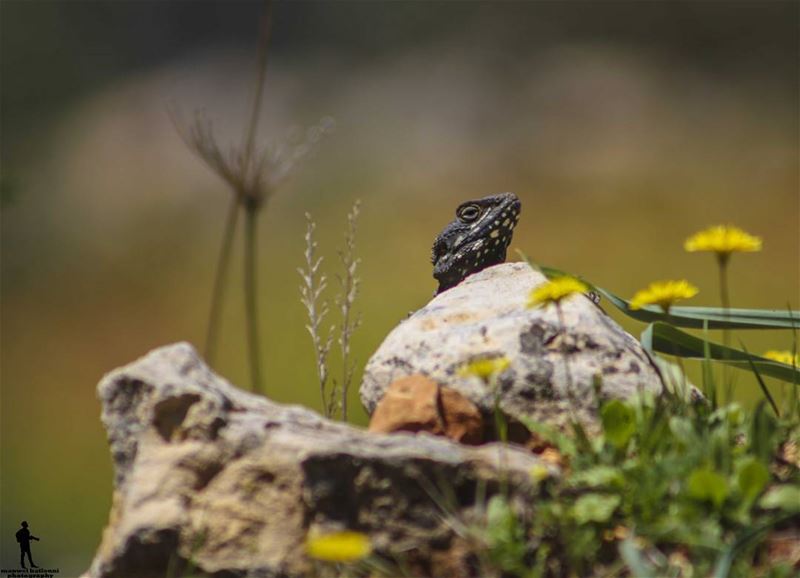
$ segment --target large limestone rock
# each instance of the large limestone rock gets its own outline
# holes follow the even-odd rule
[[[439,383],[455,389],[475,403],[487,414],[493,411],[496,394],[504,414],[518,420],[528,417],[562,427],[575,416],[591,428],[596,425],[597,399],[602,398],[628,398],[640,391],[661,393],[662,382],[659,372],[637,340],[627,333],[586,296],[572,296],[561,303],[563,328],[555,306],[536,309],[526,308],[526,302],[531,290],[545,281],[544,276],[523,263],[508,263],[489,268],[469,277],[459,285],[437,296],[393,330],[367,364],[360,391],[362,401],[369,412],[373,411],[391,383],[407,375],[424,374]],[[461,375],[459,370],[471,360],[505,355],[511,362],[509,368],[499,376],[495,391],[478,377]]]
[[[176,344],[153,351],[145,357],[104,377],[98,388],[115,469],[115,486],[109,523],[86,578],[177,576],[204,573],[218,578],[231,576],[302,577],[314,574],[303,547],[307,532],[349,529],[368,534],[377,555],[417,576],[458,577],[481,575],[473,543],[453,529],[480,519],[481,487],[490,496],[503,486],[523,515],[537,493],[529,473],[543,462],[522,450],[493,444],[473,448],[426,434],[373,434],[324,419],[306,408],[276,404],[264,398],[238,390],[209,370],[189,344]]]

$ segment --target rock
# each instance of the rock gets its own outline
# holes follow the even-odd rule
[[[434,381],[422,375],[412,375],[393,382],[373,412],[368,431],[383,433],[389,433],[402,431],[415,432],[422,431],[446,437],[458,442],[477,445],[483,441],[483,420],[480,412],[475,405],[456,391],[445,387],[441,387]]]
[[[499,408],[514,421],[530,418],[561,427],[575,417],[591,428],[597,427],[597,398],[628,398],[641,390],[658,394],[663,390],[659,371],[637,340],[627,333],[586,296],[577,295],[562,301],[563,329],[555,306],[529,309],[526,304],[531,289],[544,282],[545,277],[524,263],[508,263],[486,269],[469,277],[459,285],[440,294],[394,329],[367,363],[360,391],[362,403],[372,413],[392,382],[408,375],[422,374],[457,391],[476,404],[487,417],[494,409],[495,395],[499,396]],[[477,377],[460,375],[459,369],[477,358],[507,356],[511,364],[496,380],[497,391]]]
[[[209,370],[189,344],[178,344],[155,350],[143,358],[104,377],[98,388],[115,471],[113,505],[100,547],[85,578],[199,575],[301,578],[313,575],[313,565],[304,552],[306,533],[349,529],[367,534],[376,553],[389,565],[401,562],[412,575],[450,577],[481,575],[474,543],[455,531],[452,518],[465,523],[480,523],[481,490],[489,496],[507,487],[512,504],[525,516],[537,492],[528,472],[544,463],[524,450],[490,444],[475,448],[425,434],[374,434],[325,419],[306,408],[281,405],[235,388]],[[559,475],[556,467],[548,466],[552,475]]]
[[[448,387],[440,386],[440,404],[444,426],[443,435],[457,442],[468,444],[478,444],[484,441],[483,431],[484,427],[482,415],[477,406],[457,391]]]
[[[422,375],[412,375],[398,380],[389,385],[386,394],[381,400],[372,415],[369,426],[369,431],[379,433],[389,433],[401,431],[414,432],[423,431],[438,435],[442,434],[444,429],[442,417],[439,410],[439,387],[436,382]]]

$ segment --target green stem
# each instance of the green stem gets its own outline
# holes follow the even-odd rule
[[[501,444],[498,451],[498,461],[500,480],[500,491],[503,496],[508,497],[509,492],[508,485],[508,480],[506,464],[506,454],[505,447],[508,441],[508,423],[500,407],[500,386],[497,373],[494,373],[486,384],[491,388],[494,396],[494,416],[496,433],[497,437]]]
[[[508,425],[500,407],[500,400],[499,385],[495,377],[493,386],[494,392],[494,408],[495,427],[497,431],[498,439],[503,443],[508,443]]]
[[[235,195],[230,201],[218,259],[216,268],[204,347],[204,356],[209,365],[213,365],[216,352],[216,344],[222,306],[228,273],[231,251],[239,213],[239,200]]]
[[[730,301],[727,274],[728,255],[720,255],[718,260],[719,266],[719,279],[721,303],[727,317],[729,317],[730,311]],[[729,346],[729,341],[728,328],[723,328],[723,338],[725,346]]]
[[[263,393],[262,388],[260,358],[260,344],[258,327],[257,288],[256,254],[257,238],[257,208],[253,206],[246,206],[244,261],[244,291],[248,346],[249,360],[251,372],[252,390]]]
[[[685,400],[688,399],[688,384],[685,369],[681,357],[679,354],[677,343],[672,342],[673,350],[673,355],[681,374],[681,391],[676,393],[680,393],[681,400]],[[667,318],[668,323],[671,321],[670,316],[670,306],[662,306],[664,312]]]
[[[721,303],[727,322],[730,314],[730,300],[727,271],[727,267],[730,255],[721,252],[718,256],[719,283]],[[732,402],[732,385],[727,364],[723,363],[722,369],[723,377],[723,382],[726,393],[726,403]],[[726,348],[730,348],[730,335],[727,327],[722,330],[723,343]]]
[[[792,399],[790,407],[790,416],[793,418],[800,417],[800,398],[798,395],[800,388],[795,374],[793,376]],[[792,355],[792,365],[795,370],[797,369],[798,359],[798,347],[797,330],[793,321],[792,326],[792,347],[791,351]],[[791,317],[793,320],[791,303],[787,303],[787,308]]]
[[[571,372],[569,366],[568,355],[566,345],[566,335],[567,335],[565,322],[564,322],[562,310],[559,302],[556,302],[556,307],[559,321],[562,340],[561,347],[561,351],[564,362],[565,370],[567,381],[567,390],[568,398],[572,401],[574,397]]]

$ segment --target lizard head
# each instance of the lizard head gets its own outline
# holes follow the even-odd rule
[[[505,261],[507,248],[511,241],[514,228],[518,220],[521,204],[519,199],[514,193],[502,193],[463,203],[457,208],[455,220],[448,224],[436,238],[432,249],[433,275],[439,282],[438,294],[456,285],[469,275]]]

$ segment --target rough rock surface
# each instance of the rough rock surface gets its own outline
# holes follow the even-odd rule
[[[457,286],[440,294],[394,329],[367,363],[360,393],[362,402],[371,414],[392,382],[404,376],[421,373],[442,384],[453,388],[474,402],[487,414],[493,411],[496,393],[503,413],[515,419],[529,417],[561,427],[574,415],[588,426],[596,425],[597,398],[627,398],[641,390],[660,393],[663,387],[660,374],[637,340],[627,333],[586,296],[574,296],[562,301],[563,329],[555,306],[533,309],[525,307],[531,289],[545,281],[544,276],[523,263],[506,263],[476,273]],[[460,375],[459,369],[476,358],[507,356],[511,366],[497,378],[497,392],[477,377]]]
[[[213,576],[301,577],[313,574],[303,546],[307,532],[349,529],[367,533],[377,554],[419,576],[479,576],[474,547],[447,522],[448,515],[468,522],[480,514],[480,488],[490,495],[506,484],[514,506],[524,511],[536,492],[528,473],[543,462],[522,450],[490,444],[475,448],[426,434],[374,434],[325,419],[307,409],[276,404],[262,397],[242,392],[214,374],[187,343],[158,348],[138,361],[108,374],[98,387],[115,470],[115,486],[109,523],[86,578],[167,576],[203,573]],[[448,503],[446,514],[440,505]]]
[[[373,412],[369,426],[370,432],[389,433],[401,431],[418,432],[426,432],[446,437],[460,443],[479,444],[484,441],[484,427],[482,415],[477,406],[455,390],[440,385],[431,379],[421,375],[412,375],[393,382]]]

